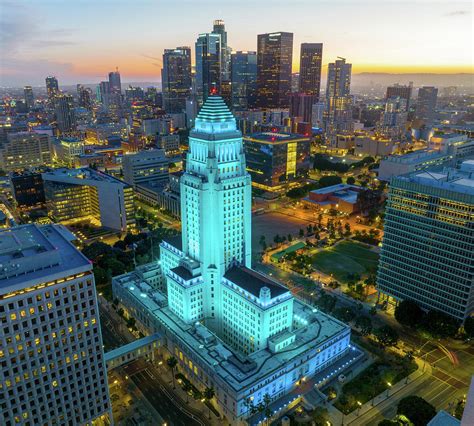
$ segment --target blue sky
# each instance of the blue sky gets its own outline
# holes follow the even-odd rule
[[[43,84],[45,75],[56,74],[63,84],[98,82],[109,72],[119,66],[123,81],[160,81],[161,57],[164,49],[184,45],[194,46],[197,33],[211,31],[213,19],[225,19],[229,44],[235,50],[256,50],[257,33],[287,31],[294,33],[294,71],[298,69],[299,45],[303,42],[324,42],[323,63],[334,61],[336,56],[342,56],[352,63],[354,72],[372,71],[391,72],[472,72],[472,2],[413,0],[386,1],[382,0],[334,0],[330,1],[308,0],[221,0],[177,0],[173,1],[153,0],[75,0],[0,0],[0,85]]]

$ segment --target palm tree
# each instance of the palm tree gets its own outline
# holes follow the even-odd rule
[[[189,393],[192,389],[192,387],[190,383],[186,381],[185,381],[183,385],[183,389],[186,393],[186,402],[188,405],[189,401]]]
[[[209,419],[211,419],[211,413],[210,406],[210,402],[215,395],[215,392],[213,388],[209,388],[207,386],[203,394],[205,399],[208,403],[209,415]]]
[[[178,363],[177,359],[173,356],[170,356],[167,360],[167,364],[170,369],[171,369],[172,375],[173,385],[173,389],[175,389],[175,376],[174,371]]]

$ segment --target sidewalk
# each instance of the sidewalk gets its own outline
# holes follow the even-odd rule
[[[406,378],[396,383],[390,388],[364,404],[350,414],[345,415],[330,403],[326,406],[330,415],[330,420],[333,425],[342,425],[365,426],[372,416],[376,414],[373,410],[377,410],[379,412],[388,407],[397,405],[398,401],[411,392],[412,389],[419,384],[421,380],[429,378],[432,370],[430,365],[422,360],[417,358],[416,361],[418,369]]]

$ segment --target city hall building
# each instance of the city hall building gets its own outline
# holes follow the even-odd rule
[[[182,236],[169,239],[161,243],[161,259],[154,268],[145,267],[113,279],[113,291],[128,316],[133,316],[144,334],[160,333],[165,356],[174,355],[179,362],[179,369],[197,388],[213,387],[219,413],[231,424],[251,423],[250,405],[259,405],[267,394],[271,399],[273,412],[284,410],[300,397],[300,386],[317,373],[333,370],[335,361],[355,359],[350,344],[350,328],[339,321],[295,299],[287,288],[251,269],[251,178],[247,172],[241,133],[236,128],[236,121],[220,96],[209,96],[195,120],[195,127],[191,132],[185,172],[180,179]]]

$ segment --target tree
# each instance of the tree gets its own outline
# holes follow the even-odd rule
[[[301,229],[299,231],[299,237],[302,238],[304,237],[304,231],[305,230]]]
[[[398,322],[403,325],[415,328],[420,325],[423,319],[424,312],[421,308],[415,301],[409,300],[403,300],[396,306],[395,311],[395,317]]]
[[[330,418],[328,410],[325,407],[319,406],[312,411],[311,416],[314,422],[315,426],[325,426],[330,423],[329,422]]]
[[[211,413],[210,406],[210,402],[215,395],[215,392],[213,388],[206,387],[206,388],[203,395],[208,404],[209,414],[209,419],[211,419]]]
[[[356,318],[355,325],[360,331],[363,336],[370,334],[372,330],[372,321],[369,316],[363,315],[361,315]]]
[[[474,337],[474,317],[471,316],[467,318],[466,319],[464,323],[464,329],[467,336],[471,338]]]
[[[259,242],[260,246],[261,244],[262,250],[263,251],[265,251],[267,247],[266,240],[264,235],[261,235]]]
[[[388,325],[385,325],[379,328],[374,331],[374,335],[377,340],[381,345],[385,347],[390,346],[394,346],[397,344],[399,337],[397,332],[393,328]]]
[[[167,360],[167,366],[171,369],[172,375],[173,385],[173,389],[175,389],[175,376],[174,372],[176,367],[178,363],[177,359],[173,356],[170,356]]]
[[[351,176],[347,178],[346,183],[349,185],[354,185],[355,183],[355,178]]]
[[[192,389],[192,387],[190,383],[186,380],[183,385],[183,391],[185,391],[186,395],[186,403],[189,403],[189,393]]]
[[[336,185],[342,183],[342,179],[338,176],[336,175],[332,175],[330,176],[325,176],[321,177],[319,181],[319,185],[321,188]]]
[[[290,234],[288,234],[287,240],[289,241],[287,242],[292,242],[293,238],[294,237]]]
[[[323,294],[318,300],[316,303],[320,308],[323,311],[327,313],[331,313],[335,307],[337,302],[336,296],[332,296],[327,294]]]
[[[344,226],[345,231],[344,233],[344,237],[348,238],[351,234],[351,227],[349,223],[347,221]]]
[[[424,317],[423,325],[424,329],[433,335],[443,338],[447,337],[451,337],[455,335],[458,329],[460,324],[458,320],[442,312],[435,310],[430,310]]]
[[[436,409],[424,399],[420,397],[415,395],[411,395],[400,400],[397,407],[397,413],[405,416],[416,426],[425,426],[436,414]]]
[[[354,316],[354,312],[351,308],[345,307],[341,307],[334,310],[333,315],[340,320],[346,323],[349,323]]]

